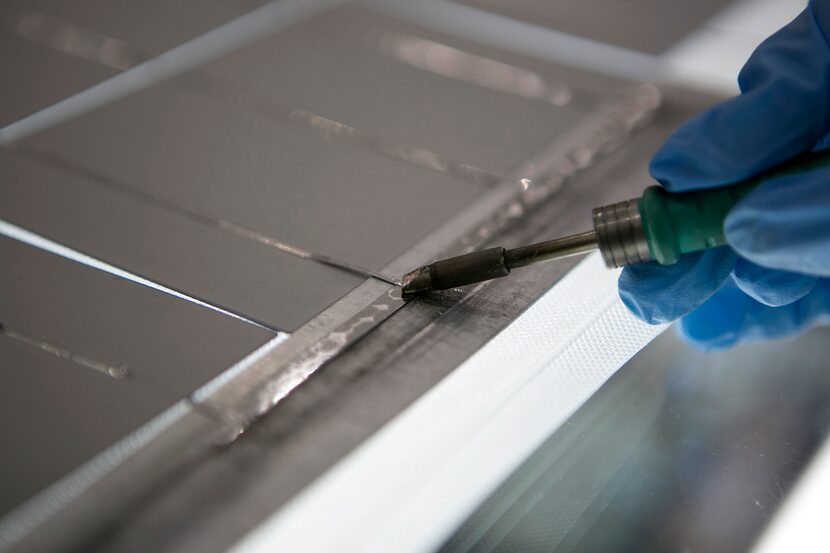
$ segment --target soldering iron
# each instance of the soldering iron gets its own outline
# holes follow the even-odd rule
[[[408,294],[447,289],[506,276],[515,268],[599,249],[607,268],[615,268],[651,261],[666,265],[677,263],[683,254],[699,251],[727,244],[724,229],[724,221],[731,208],[759,184],[781,176],[808,171],[830,165],[830,150],[822,150],[797,157],[781,165],[745,180],[727,186],[682,193],[671,193],[657,185],[647,188],[641,197],[593,209],[593,230],[513,249],[495,247],[433,262],[404,275],[402,280],[403,292]]]

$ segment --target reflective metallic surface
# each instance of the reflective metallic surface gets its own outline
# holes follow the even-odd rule
[[[420,293],[432,290],[443,290],[507,276],[512,269],[550,260],[568,257],[597,249],[597,236],[595,231],[589,231],[556,239],[507,250],[502,247],[489,248],[437,261],[406,274],[402,279],[402,290],[404,294]]]
[[[639,199],[624,201],[607,206],[596,207],[593,211],[593,222],[597,237],[600,251],[606,264],[609,268],[616,268],[648,261],[652,259],[645,236],[639,206]]]

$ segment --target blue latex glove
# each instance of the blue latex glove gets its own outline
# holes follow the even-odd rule
[[[760,185],[731,210],[724,225],[729,246],[684,256],[678,264],[666,267],[651,263],[626,268],[619,279],[620,297],[633,313],[646,322],[657,324],[683,317],[679,327],[681,335],[701,349],[725,348],[741,341],[785,336],[830,319],[830,227],[830,170],[820,170],[802,175],[782,177]],[[651,161],[650,172],[668,191],[677,192],[732,184],[781,163],[801,153],[830,147],[830,45],[830,0],[813,0],[802,14],[759,46],[738,76],[741,94],[696,116],[673,133]]]

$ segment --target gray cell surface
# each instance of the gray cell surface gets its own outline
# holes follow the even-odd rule
[[[42,23],[44,33],[56,23],[63,22],[81,30],[88,30],[129,44],[148,54],[154,55],[167,50],[265,4],[267,0],[177,0],[173,2],[162,0],[75,0],[68,2],[57,0],[4,0],[0,9],[0,16],[12,27],[27,16],[46,16],[52,26]]]
[[[284,103],[379,135],[393,142],[420,146],[452,160],[503,173],[546,146],[598,104],[598,95],[583,88],[574,88],[557,66],[540,67],[527,58],[513,57],[415,26],[349,7],[333,10],[205,66],[203,72],[224,77]]]
[[[0,517],[109,445],[171,405],[169,401],[146,383],[112,379],[46,352],[0,334],[0,414],[4,422],[0,431],[2,452],[0,456]]]
[[[56,0],[8,0],[0,3],[0,82],[4,82],[3,93],[0,97],[0,127],[94,85],[119,72],[195,37],[264,4],[266,0],[181,0],[174,2],[159,0],[136,2],[128,0],[87,0],[67,2]]]
[[[310,261],[303,260],[258,243],[191,220],[138,200],[89,178],[67,171],[58,169],[0,149],[0,218],[149,279],[282,330],[293,330],[361,282],[360,277]]]
[[[273,239],[359,265],[377,269],[395,257],[482,191],[481,187],[380,157],[321,137],[305,128],[287,125],[213,99],[166,84],[135,95],[37,135],[29,144],[101,173],[126,186],[249,228]]]
[[[243,226],[275,240],[376,270],[397,256],[484,190],[482,183],[446,170],[446,161],[461,163],[469,173],[504,173],[566,131],[595,105],[596,97],[580,89],[561,106],[476,84],[425,70],[378,51],[377,38],[415,38],[414,29],[349,10],[325,14],[191,74],[131,96],[32,137],[28,144],[95,171],[134,190]]]
[[[0,492],[0,515],[172,405],[274,336],[272,332],[4,237],[0,237],[0,324],[0,415],[4,421],[0,465],[3,482]]]
[[[0,255],[4,265],[15,267],[9,276],[0,276],[0,321],[6,328],[72,351],[112,367],[127,368],[132,382],[143,382],[159,390],[168,401],[183,397],[274,336],[272,332],[226,315],[4,237],[0,237]]]
[[[701,0],[690,2],[668,2],[664,0],[560,0],[556,1],[540,0],[453,0],[458,2],[561,31],[649,53],[658,54],[666,50],[729,4],[731,0]]]
[[[0,80],[3,84],[3,89],[0,95],[0,126],[5,125],[62,99],[116,73],[113,69],[88,61],[61,54],[48,47],[11,35],[0,30]]]
[[[28,145],[77,167],[69,172],[91,171],[99,176],[96,187],[82,184],[83,201],[67,189],[59,191],[75,212],[60,213],[60,202],[48,201],[53,208],[45,217],[36,195],[28,184],[8,201],[26,206],[0,208],[17,223],[119,266],[280,329],[293,330],[357,285],[354,275],[291,257],[256,240],[300,248],[377,271],[496,182],[500,176],[549,144],[594,108],[603,95],[587,87],[564,86],[557,68],[462,43],[351,8],[344,8],[315,18],[185,76],[132,95],[32,137]],[[540,97],[526,97],[503,83],[480,82],[480,76],[457,66],[471,60],[486,73],[500,67],[514,80],[530,79]],[[398,50],[406,44],[451,56],[449,67],[420,66]],[[146,223],[112,226],[112,221],[151,218],[164,218],[166,223],[149,230]],[[24,180],[57,183],[58,177],[27,176]],[[112,203],[120,204],[121,214],[109,217]],[[227,223],[242,227],[235,235],[227,230]],[[146,196],[124,198],[123,190]]]

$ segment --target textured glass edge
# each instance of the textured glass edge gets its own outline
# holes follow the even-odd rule
[[[666,327],[646,325],[629,314],[618,298],[616,286],[617,271],[606,270],[597,254],[588,257],[502,332],[427,393],[233,547],[235,553],[270,551],[279,546],[294,551],[387,551],[391,543],[398,552],[419,552],[435,550],[519,464],[576,411],[611,375]]]

